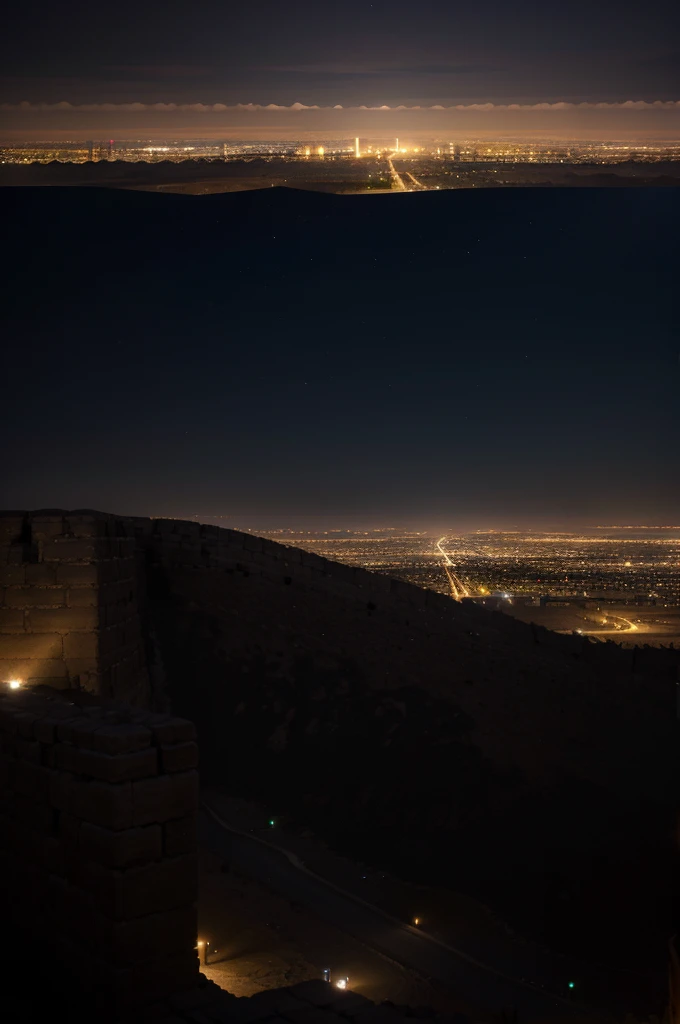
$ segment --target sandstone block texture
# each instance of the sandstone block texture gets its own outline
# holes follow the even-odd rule
[[[55,1001],[66,1019],[78,1020],[84,1004],[93,1019],[107,1024],[148,1019],[159,999],[192,989],[198,982],[197,931],[197,839],[198,782],[195,731],[192,722],[44,687],[12,689],[5,685],[0,688],[0,860],[3,872],[0,920],[14,947],[39,948],[40,965],[49,964]]]
[[[16,678],[29,685],[39,682],[61,689],[76,689],[142,706],[149,704],[149,685],[141,623],[143,614],[139,599],[138,546],[131,521],[119,517],[91,511],[42,510],[33,512],[0,513],[0,683]]]

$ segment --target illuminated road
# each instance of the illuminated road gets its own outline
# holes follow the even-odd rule
[[[444,558],[443,566],[450,584],[451,594],[455,600],[459,600],[463,597],[467,597],[471,596],[468,588],[456,573],[454,573],[452,567],[455,565],[443,548],[441,543],[447,538],[443,537],[436,543],[436,548]]]
[[[620,616],[610,614],[608,619],[602,624],[608,624],[609,621],[617,621],[624,624],[627,628],[623,629],[621,628],[594,630],[582,630],[583,635],[590,635],[595,636],[615,634],[620,635],[639,631],[639,627],[630,620]]]
[[[549,994],[539,985],[511,976],[510,972],[488,966],[458,950],[429,936],[422,930],[409,926],[309,871],[296,855],[277,848],[260,839],[230,827],[210,807],[205,807],[206,814],[201,815],[200,838],[242,875],[255,879],[290,900],[306,907],[318,917],[370,948],[423,978],[444,986],[472,1005],[477,1005],[491,1012],[516,1011],[521,1021],[561,1022],[583,1017],[585,1013],[570,1002],[566,996]]]
[[[411,172],[405,172],[406,176],[410,179],[414,187],[414,190],[427,190],[426,186],[425,186],[419,181],[415,177]]]
[[[409,191],[402,178],[396,170],[394,166],[392,157],[388,157],[388,164],[390,173],[398,191]]]

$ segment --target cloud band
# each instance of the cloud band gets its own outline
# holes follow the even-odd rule
[[[376,106],[361,105],[344,107],[339,104],[332,106],[309,105],[297,102],[290,105],[245,103],[230,104],[218,103],[144,103],[140,102],[122,103],[74,104],[64,101],[53,103],[31,103],[26,101],[15,104],[4,103],[0,105],[1,110],[27,114],[48,112],[61,113],[87,113],[110,112],[133,113],[174,113],[221,114],[233,112],[301,113],[307,111],[359,110],[380,112],[429,111],[482,113],[487,112],[550,112],[592,110],[621,111],[652,111],[669,110],[680,111],[680,100],[628,100],[619,102],[542,102],[531,104],[512,103],[508,104],[482,103],[422,106],[418,105]]]

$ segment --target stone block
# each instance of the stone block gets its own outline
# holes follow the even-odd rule
[[[162,823],[174,817],[180,817],[190,809],[177,808],[174,793],[170,776],[165,775],[132,783],[132,821],[135,826],[157,823]]]
[[[0,683],[14,679],[18,679],[26,683],[39,682],[47,678],[54,679],[66,677],[66,667],[63,661],[55,659],[44,660],[18,659],[9,659],[1,658],[0,663]]]
[[[128,753],[113,755],[82,749],[78,751],[77,768],[67,770],[75,770],[80,774],[111,783],[131,781],[157,776],[157,752],[155,748],[149,748],[144,750]]]
[[[0,611],[0,633],[16,633],[24,631],[24,623],[25,611],[22,609],[10,609],[2,608]]]
[[[92,586],[69,587],[66,598],[67,607],[75,609],[86,608],[98,608],[101,604],[101,597],[99,588]]]
[[[67,812],[71,806],[73,797],[75,779],[72,774],[65,772],[52,770],[50,777],[50,803],[56,809],[62,811]]]
[[[133,1020],[140,1022],[148,1019],[139,1009],[149,1002],[167,999],[171,994],[192,989],[198,984],[200,976],[198,959],[195,953],[190,954],[183,952],[148,961],[143,964],[128,968],[120,968],[111,979],[110,986],[115,993],[121,1010],[120,1016],[130,1020],[127,1014],[134,1011]]]
[[[155,778],[132,783],[133,789],[133,818],[135,826],[154,822],[163,823],[174,818],[181,818],[194,813],[198,806],[198,774],[195,770],[171,775],[165,775]]]
[[[72,681],[78,680],[79,687],[91,693],[99,693],[99,666],[96,658],[71,658],[64,662],[68,673],[69,679]]]
[[[66,531],[74,537],[80,539],[84,538],[103,537],[107,536],[109,524],[109,516],[104,516],[82,515],[66,513],[65,518]]]
[[[57,633],[1,633],[0,638],[0,659],[59,659],[62,655],[62,636]]]
[[[51,749],[51,761],[54,767],[60,770],[75,774],[85,774],[79,770],[78,749],[70,743],[55,743]]]
[[[33,555],[32,549],[30,545],[22,543],[13,543],[11,544],[0,544],[0,565],[5,566],[21,566],[27,562],[36,560]]]
[[[70,784],[71,789],[68,810],[85,821],[116,831],[133,827],[132,785],[147,785],[147,780],[141,783],[131,783],[127,782],[115,784],[97,781],[82,781],[75,779]]]
[[[18,760],[24,760],[36,764],[42,764],[42,752],[40,743],[34,740],[27,739],[15,733],[13,734],[6,734],[2,737],[1,744],[4,754],[12,757]]]
[[[34,735],[37,740],[44,744],[53,744],[57,737],[57,727],[61,719],[49,716],[51,717],[38,718],[34,726]]]
[[[37,738],[34,734],[35,725],[39,719],[36,713],[29,710],[23,710],[14,715],[14,720],[16,727],[16,733],[20,736],[29,739]]]
[[[159,748],[160,752],[162,770],[168,773],[172,773],[184,771],[197,767],[198,761],[198,747],[196,743],[192,742],[186,742],[173,745],[164,745]]]
[[[19,761],[14,767],[14,785],[17,792],[31,799],[43,802],[48,802],[50,797],[50,786],[51,774],[50,769],[27,761]]]
[[[104,558],[110,557],[112,542],[106,538],[97,538],[83,539],[60,537],[44,540],[42,547],[42,556],[44,561],[69,562],[92,562]]]
[[[29,611],[26,618],[27,628],[36,632],[52,632],[67,633],[73,631],[88,630],[92,631],[98,627],[98,610],[94,607],[65,607],[61,608],[34,608]]]
[[[27,564],[24,568],[25,583],[31,585],[54,585],[57,583],[55,566],[47,563],[35,563],[33,564]]]
[[[0,514],[0,543],[9,543],[20,540],[27,520],[25,513],[17,514],[3,514]]]
[[[130,722],[104,724],[97,728],[88,742],[91,749],[112,755],[128,753],[145,749],[150,746],[152,736],[151,731],[142,724]]]
[[[160,860],[163,853],[163,838],[160,824],[136,828],[114,831],[83,822],[79,834],[79,848],[83,857],[108,867],[121,869],[154,861]]]
[[[99,634],[94,632],[82,633],[72,632],[63,636],[63,655],[66,660],[72,658],[79,659],[83,658],[87,659],[96,658],[98,654]]]
[[[169,821],[163,825],[163,849],[166,856],[172,857],[196,851],[197,845],[197,819],[195,813],[182,818]]]
[[[169,776],[173,790],[174,802],[180,813],[176,816],[183,816],[196,811],[199,803],[199,776],[197,770],[191,770]]]
[[[102,949],[106,950],[107,958],[115,965],[145,964],[148,960],[184,952],[193,958],[193,949],[196,943],[197,915],[193,905],[153,914],[128,922],[106,923],[101,935]]]
[[[60,584],[70,586],[75,586],[96,585],[98,582],[98,568],[96,563],[81,564],[67,563],[58,563],[56,566],[56,581]]]
[[[25,570],[26,566],[22,565],[9,565],[0,561],[0,587],[20,586],[25,583]]]
[[[35,587],[22,587],[10,588],[6,590],[4,603],[6,607],[20,609],[61,607],[66,605],[66,590],[61,587],[33,586]]]
[[[61,716],[57,726],[56,735],[59,742],[64,743],[70,743],[74,735],[74,727],[78,727],[82,724],[90,721],[83,713],[81,709],[74,706],[70,709],[71,713]]]
[[[76,747],[90,748],[92,734],[106,723],[103,710],[99,708],[87,708],[83,714],[67,723],[64,728],[67,740]]]
[[[65,527],[63,514],[57,513],[52,514],[38,515],[31,515],[30,520],[30,526],[32,537],[36,540],[44,540],[63,535]]]
[[[82,863],[78,875],[78,884],[91,894],[94,905],[99,912],[117,921],[123,920],[130,921],[148,915],[183,907],[191,906],[196,902],[198,889],[198,874],[197,859],[195,855],[185,855],[122,871],[91,863]]]

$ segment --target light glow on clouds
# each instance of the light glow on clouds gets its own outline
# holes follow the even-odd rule
[[[550,112],[592,110],[623,111],[641,111],[680,110],[680,100],[661,101],[628,100],[621,102],[543,102],[532,104],[511,103],[507,104],[483,103],[420,106],[396,105],[368,106],[364,105],[344,107],[339,104],[332,106],[309,105],[297,102],[290,105],[243,103],[232,104],[216,103],[211,104],[145,103],[140,102],[124,103],[74,104],[64,101],[53,103],[30,103],[26,101],[16,104],[0,103],[1,110],[30,114],[34,112],[77,113],[110,112],[135,113],[187,113],[221,114],[229,112],[241,112],[294,113],[308,111],[356,110],[381,112],[425,111],[488,112]]]

